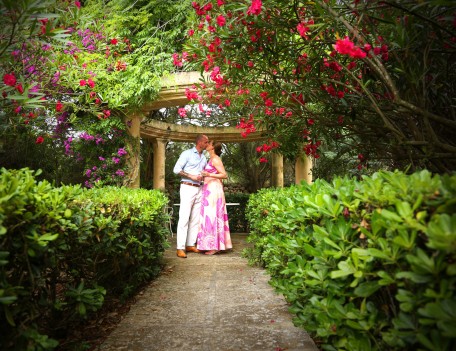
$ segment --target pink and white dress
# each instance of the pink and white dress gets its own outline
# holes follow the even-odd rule
[[[227,250],[232,248],[232,244],[230,234],[226,204],[222,181],[214,178],[207,178],[202,188],[202,192],[199,229],[197,239],[197,248],[200,250]],[[210,160],[205,169],[206,172],[217,174],[217,169],[213,166]]]

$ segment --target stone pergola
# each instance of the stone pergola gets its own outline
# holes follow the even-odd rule
[[[127,117],[130,121],[128,131],[135,141],[131,148],[136,151],[129,161],[131,171],[130,176],[130,186],[137,189],[140,185],[140,162],[139,151],[141,138],[151,140],[153,147],[153,188],[164,190],[165,186],[165,179],[166,145],[169,141],[186,142],[194,142],[198,134],[205,134],[210,139],[218,140],[224,143],[251,142],[265,139],[261,132],[253,132],[246,137],[242,137],[240,131],[234,127],[212,127],[186,126],[158,121],[151,121],[143,123],[144,119],[151,111],[167,107],[178,106],[183,106],[189,103],[184,91],[200,80],[201,76],[199,72],[183,72],[177,73],[162,81],[162,86],[157,100],[142,107],[141,111]],[[312,163],[306,156],[304,154],[295,161],[295,180],[297,184],[304,180],[310,183],[312,179],[311,171]],[[283,187],[283,156],[274,152],[272,159],[272,185],[276,187]]]

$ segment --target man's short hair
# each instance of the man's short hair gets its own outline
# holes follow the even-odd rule
[[[207,136],[203,134],[198,134],[196,138],[196,141],[195,142],[197,143],[206,138],[207,138]]]

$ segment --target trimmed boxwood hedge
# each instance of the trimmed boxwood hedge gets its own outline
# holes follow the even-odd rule
[[[264,189],[250,197],[246,213],[250,226],[249,241],[255,245],[245,253],[251,262],[263,265],[271,275],[271,283],[290,302],[290,309],[296,316],[294,322],[307,330],[322,349],[355,351],[374,350],[453,350],[456,343],[456,176],[436,175],[424,170],[410,175],[398,171],[394,172],[379,172],[361,179],[337,178],[330,183],[318,179],[311,185],[304,184],[281,189]]]
[[[48,350],[57,347],[56,337],[62,337],[71,326],[79,323],[101,307],[107,296],[127,297],[143,284],[159,273],[161,257],[167,244],[167,214],[163,211],[169,199],[159,191],[110,187],[83,189],[78,186],[53,187],[49,182],[35,180],[39,173],[27,169],[7,170],[3,168],[0,172],[0,324],[1,333],[0,350]]]

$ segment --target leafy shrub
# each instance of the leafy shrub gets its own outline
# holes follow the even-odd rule
[[[310,185],[303,184],[284,189],[265,189],[250,197],[246,212],[251,228],[249,240],[255,243],[255,247],[247,253],[251,262],[257,262],[266,267],[272,278],[271,283],[291,304],[290,310],[296,314],[295,323],[309,331],[324,350],[451,350],[456,340],[456,176],[434,176],[426,170],[409,175],[399,172],[379,172],[362,179],[335,178],[332,183],[319,180]]]
[[[166,216],[162,210],[168,200],[161,192],[112,187],[88,189],[83,189],[79,186],[66,186],[54,189],[48,181],[37,182],[34,177],[40,173],[26,169],[8,170],[3,168],[0,172],[0,325],[2,332],[1,349],[30,350],[52,349],[58,344],[53,338],[62,337],[71,326],[87,318],[90,313],[101,308],[106,295],[126,296],[160,271],[160,259],[166,244]]]

